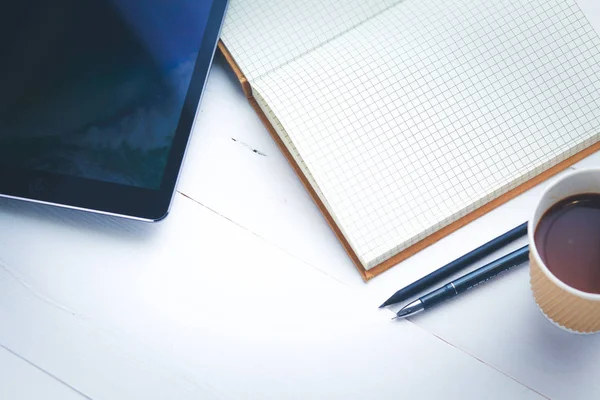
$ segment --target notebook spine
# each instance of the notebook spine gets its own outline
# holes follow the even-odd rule
[[[238,65],[222,40],[219,40],[218,45],[219,49],[234,72],[241,85],[245,95],[248,99],[252,99],[253,97],[252,89],[250,83],[246,77],[242,72]]]

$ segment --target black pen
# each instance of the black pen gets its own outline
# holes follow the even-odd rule
[[[526,222],[495,238],[455,260],[432,272],[424,277],[401,289],[394,294],[379,307],[380,308],[406,300],[411,297],[444,279],[463,269],[519,238],[527,234],[527,222]]]
[[[397,314],[396,318],[404,318],[415,314],[419,312],[432,307],[446,300],[454,297],[494,277],[499,274],[527,261],[529,252],[529,246],[527,245],[457,279],[428,294],[423,296],[401,309]]]

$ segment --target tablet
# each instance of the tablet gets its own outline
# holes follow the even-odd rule
[[[197,109],[215,50],[227,0],[25,0],[6,2],[0,8],[0,167],[0,196],[8,197],[152,221],[162,219],[168,212]]]

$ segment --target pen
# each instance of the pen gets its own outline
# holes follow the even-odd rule
[[[448,277],[472,264],[520,237],[527,234],[527,222],[526,222],[497,237],[457,259],[434,271],[424,277],[401,289],[394,294],[379,307],[380,308],[406,300],[434,284]]]
[[[502,272],[506,271],[528,260],[529,246],[527,245],[463,276],[420,298],[402,308],[397,314],[396,318],[404,318],[415,314],[419,312],[432,307],[446,300],[454,297],[494,277]]]

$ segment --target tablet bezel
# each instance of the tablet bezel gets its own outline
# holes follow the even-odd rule
[[[189,140],[192,131],[197,110],[216,48],[228,0],[213,0],[195,66],[171,148],[160,188],[156,190],[64,175],[42,171],[26,170],[0,165],[0,197],[7,197],[77,209],[150,221],[157,221],[165,217],[168,213]]]

